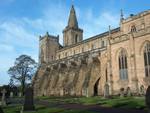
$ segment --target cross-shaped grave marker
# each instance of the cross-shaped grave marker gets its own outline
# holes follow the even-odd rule
[[[6,94],[7,92],[4,88],[1,93],[2,93],[2,97],[1,104],[2,106],[6,106]]]

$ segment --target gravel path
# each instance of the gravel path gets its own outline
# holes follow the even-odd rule
[[[52,107],[50,108],[54,107],[66,109],[80,110],[84,110],[91,111],[97,113],[147,113],[147,111],[143,110],[131,109],[115,108],[103,107],[99,105],[90,105],[74,104],[58,103],[50,103],[49,101],[43,100],[35,100],[35,104],[43,105],[47,107]],[[23,104],[23,99],[12,99],[11,102],[13,104]]]
[[[67,104],[57,103],[53,104],[47,101],[36,101],[37,104],[43,105],[49,107],[55,107],[67,109],[80,110],[85,110],[92,111],[98,113],[147,113],[147,112],[143,110],[131,109],[116,108],[101,107],[100,105],[88,105],[74,104]]]

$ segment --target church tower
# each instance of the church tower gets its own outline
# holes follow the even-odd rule
[[[82,41],[83,39],[83,30],[78,27],[78,23],[75,10],[73,4],[70,11],[70,13],[68,23],[68,24],[64,30],[63,31],[63,38],[64,46],[68,46],[74,44],[75,44]]]
[[[39,42],[39,62],[40,64],[45,63],[49,63],[55,60],[56,58],[56,51],[59,50],[60,45],[59,42],[59,36],[55,36],[49,35],[48,31],[46,34],[47,35],[41,36],[40,35]]]

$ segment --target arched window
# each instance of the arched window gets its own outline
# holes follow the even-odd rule
[[[146,77],[150,76],[150,43],[146,43],[144,51],[144,59],[145,71],[145,75]]]
[[[104,41],[101,42],[101,47],[104,47]]]
[[[75,43],[79,42],[78,41],[78,35],[75,35]]]
[[[60,59],[60,55],[59,53],[58,59]]]
[[[119,59],[119,71],[120,79],[123,80],[127,80],[128,78],[128,74],[127,63],[127,59],[126,52],[123,48],[120,52],[119,57],[118,61]]]
[[[82,47],[82,52],[84,52],[84,47]]]
[[[136,28],[134,24],[132,27],[131,25],[131,32],[136,32]]]
[[[74,49],[74,54],[75,56],[76,52]]]
[[[94,45],[92,43],[91,48],[92,51],[94,49]]]
[[[44,61],[44,51],[41,46],[40,57],[40,62],[43,63]]]
[[[65,52],[65,57],[67,57],[67,52]]]

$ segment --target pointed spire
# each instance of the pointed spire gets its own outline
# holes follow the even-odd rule
[[[124,20],[124,16],[122,8],[121,10],[120,21]]]
[[[46,35],[46,37],[49,37],[49,32],[47,30]]]
[[[109,24],[109,36],[111,36],[111,26]]]
[[[111,26],[109,24],[109,32],[108,43],[108,47],[110,45],[110,41],[112,37],[111,34]]]
[[[73,28],[78,28],[78,24],[76,16],[76,14],[73,4],[71,8],[68,24],[68,27]]]

